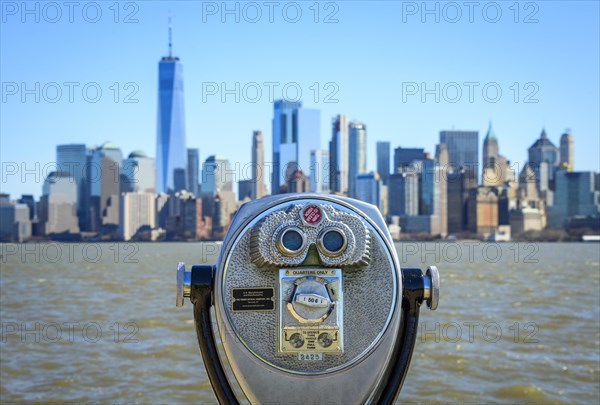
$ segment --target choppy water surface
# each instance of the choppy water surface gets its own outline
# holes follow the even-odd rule
[[[0,402],[189,403],[210,403],[215,401],[199,356],[189,301],[183,309],[174,307],[175,263],[181,261],[196,263],[215,260],[214,247],[197,244],[143,244],[51,245],[2,245],[0,290],[2,327],[0,371]],[[596,244],[451,244],[415,243],[396,245],[404,265],[424,268],[427,264],[437,264],[442,275],[442,298],[437,312],[421,311],[421,329],[411,367],[399,401],[409,403],[521,403],[600,404],[600,246]]]

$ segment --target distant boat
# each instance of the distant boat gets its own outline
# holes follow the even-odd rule
[[[600,242],[600,235],[586,235],[582,236],[582,241],[587,242]]]

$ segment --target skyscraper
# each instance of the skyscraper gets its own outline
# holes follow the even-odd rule
[[[84,229],[84,214],[86,210],[85,203],[85,187],[84,180],[86,176],[87,149],[85,144],[65,144],[56,146],[56,157],[57,171],[61,173],[66,173],[72,177],[76,183],[77,189],[77,200],[76,204],[80,227]]]
[[[253,131],[252,146],[251,157],[252,155],[252,167],[251,190],[250,199],[256,199],[261,198],[267,194],[266,190],[265,179],[267,175],[264,166],[264,147],[262,131],[258,130]]]
[[[127,241],[135,237],[146,240],[151,239],[151,231],[155,226],[156,215],[155,210],[155,194],[146,192],[126,192],[121,194],[119,208],[119,235],[123,240]]]
[[[254,184],[253,180],[248,179],[246,180],[239,180],[238,183],[238,201],[243,201],[247,199],[252,199],[252,195],[254,188]]]
[[[491,121],[490,121],[488,130],[485,137],[483,144],[483,167],[484,173],[486,168],[494,165],[493,160],[497,158],[499,153],[498,141],[497,141],[494,130],[493,130]]]
[[[553,206],[554,200],[554,195],[553,188],[555,172],[560,162],[559,150],[548,138],[544,128],[540,136],[528,150],[529,164],[532,168],[535,174],[536,186],[541,198],[544,200],[547,207]]]
[[[357,174],[356,179],[356,198],[361,201],[372,204],[381,209],[380,205],[381,201],[380,198],[381,178],[377,172],[371,172],[369,173],[365,173]]]
[[[330,193],[330,173],[329,150],[317,149],[311,152],[310,181],[310,191],[318,193]]]
[[[423,159],[425,153],[423,148],[407,148],[399,147],[394,149],[394,164],[393,173],[397,173],[403,171],[404,168],[411,166],[414,161],[419,161]]]
[[[389,178],[388,199],[388,216],[414,216],[418,215],[419,201],[419,185],[417,172],[412,170],[411,172],[391,174]]]
[[[310,191],[310,181],[309,177],[304,174],[302,170],[296,170],[288,177],[287,188],[287,193],[301,193]]]
[[[172,56],[171,29],[169,24],[169,55],[162,58],[159,64],[159,81],[157,134],[156,167],[157,193],[166,192],[172,193],[187,185],[186,177],[187,161],[185,131],[183,74],[183,67],[178,57]]]
[[[348,122],[345,113],[335,117],[332,122],[332,137],[329,146],[330,170],[330,188],[332,192],[347,194],[348,190],[348,167],[349,151],[348,128]]]
[[[297,170],[309,171],[310,166],[310,151],[320,147],[320,111],[315,109],[308,109],[302,108],[302,103],[285,100],[276,100],[274,104],[273,131],[273,171],[271,185],[271,194],[276,194],[286,189],[288,177]]]
[[[438,179],[438,177],[436,161],[427,156],[419,162],[419,215],[437,215],[439,212],[439,206],[440,200],[439,196],[440,186]]]
[[[523,168],[519,176],[519,189],[518,196],[521,206],[537,207],[539,204],[539,194],[536,186],[535,173],[532,167],[527,162]]]
[[[483,144],[483,158],[482,179],[481,184],[485,186],[495,187],[504,186],[507,182],[515,180],[515,175],[513,170],[509,165],[510,162],[504,156],[499,153],[499,142],[490,122]]]
[[[218,228],[223,227],[229,224],[230,215],[235,211],[236,207],[235,195],[233,191],[232,183],[234,179],[234,174],[231,169],[229,161],[225,157],[213,155],[207,158],[203,164],[201,193],[202,199],[202,206],[203,216],[212,217],[214,226]]]
[[[56,146],[56,163],[58,168],[57,172],[66,173],[75,179],[78,188],[78,192],[81,192],[81,184],[85,174],[85,170],[87,150],[85,144],[65,144]],[[81,197],[81,195],[78,195],[78,202]]]
[[[187,148],[187,190],[191,192],[194,196],[198,196],[199,192],[199,150],[196,148]]]
[[[593,217],[598,218],[600,211],[600,191],[596,190],[595,183],[596,173],[590,171],[586,172],[569,172],[565,170],[557,170],[556,175],[556,189],[554,206],[549,208],[548,217],[548,225],[552,227],[563,227],[566,221],[571,217]]]
[[[548,181],[554,181],[554,168],[558,166],[560,158],[559,155],[559,150],[548,138],[545,129],[543,129],[539,139],[536,140],[532,146],[528,149],[529,163],[532,167],[535,173],[538,184],[541,177],[547,175]],[[541,166],[544,162],[548,164],[547,173],[541,173],[542,170]]]
[[[29,215],[29,209],[26,204],[18,203],[11,201],[0,201],[0,242],[22,242],[31,236],[32,232],[32,224]]]
[[[446,145],[448,153],[448,165],[457,168],[464,167],[466,171],[470,173],[475,185],[477,184],[479,161],[479,157],[478,153],[479,149],[479,136],[478,131],[463,131],[447,130],[440,132],[440,138],[439,142]]]
[[[497,188],[482,186],[469,189],[469,196],[467,200],[467,230],[472,233],[476,233],[485,237],[494,232],[494,229],[498,227],[499,223],[498,201]]]
[[[77,212],[76,208],[77,204],[77,186],[74,178],[66,172],[51,172],[45,180],[43,186],[43,194],[40,200],[39,211],[39,220],[42,234],[46,235],[65,232],[72,233],[78,233],[80,229],[78,223]]]
[[[227,158],[216,155],[212,155],[207,158],[203,164],[202,175],[202,184],[201,191],[202,195],[209,195],[213,197],[220,191],[233,191],[232,184],[234,174],[230,168],[230,164]]]
[[[155,223],[156,227],[161,228],[166,228],[167,223],[169,214],[169,200],[172,197],[165,193],[161,193],[156,196],[155,201]]]
[[[566,164],[567,171],[572,171],[574,168],[574,138],[571,132],[568,130],[561,136],[560,143],[560,165]]]
[[[97,232],[111,232],[113,229],[116,233],[119,219],[119,203],[121,188],[121,174],[122,152],[117,146],[109,142],[106,142],[99,147],[90,150],[86,167],[86,208],[86,230]]]
[[[297,141],[298,145],[297,150],[297,159],[299,170],[302,170],[306,176],[310,176],[310,155],[311,151],[319,148],[321,144],[320,136],[321,130],[321,123],[320,110],[314,109],[301,108],[297,110],[297,128],[294,130],[297,134]]]
[[[348,195],[351,197],[356,198],[356,178],[358,174],[366,173],[366,125],[360,122],[354,121],[350,123],[348,135],[349,139],[348,176]]]
[[[27,194],[29,195],[22,195],[20,199],[16,201],[19,204],[23,204],[27,206],[29,210],[29,219],[32,220],[36,217],[36,203],[33,195]]]
[[[271,194],[277,194],[281,185],[285,183],[285,179],[282,179],[282,172],[290,162],[287,160],[291,158],[292,153],[287,153],[286,149],[290,149],[295,150],[296,146],[296,141],[293,135],[294,117],[294,110],[301,108],[301,102],[294,102],[286,100],[276,100],[274,103],[274,114],[272,124],[272,138],[273,170],[271,182]],[[282,158],[282,149],[284,149],[283,154]]]
[[[207,238],[210,234],[212,229],[212,218],[204,217],[202,213],[203,211],[203,199],[195,196],[187,190],[181,190],[169,196],[167,205],[168,215],[166,219],[166,239],[183,240]],[[157,213],[157,216],[161,217],[163,213]],[[163,194],[158,197],[165,196]]]
[[[390,172],[390,149],[391,147],[390,142],[380,142],[382,141],[376,143],[377,161],[377,171],[379,174],[383,183],[383,184],[387,185]]]
[[[449,164],[446,171],[447,199],[447,232],[451,234],[459,233],[465,230],[467,225],[466,205],[467,201],[470,183],[467,179],[468,174],[464,168],[457,169],[455,166]]]
[[[438,175],[437,180],[439,183],[439,215],[440,225],[439,227],[441,236],[446,238],[448,227],[448,207],[447,184],[447,177],[448,155],[445,143],[436,145],[436,152],[435,157],[438,168]]]
[[[127,159],[124,159],[121,169],[121,173],[123,174],[122,180],[127,183],[120,188],[126,192],[140,192],[155,193],[156,185],[156,172],[154,159],[149,157],[142,150],[137,150],[130,153]]]

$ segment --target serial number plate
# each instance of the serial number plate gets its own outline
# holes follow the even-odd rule
[[[298,353],[298,360],[303,361],[319,361],[323,360],[323,353],[317,352],[309,352],[305,353]]]

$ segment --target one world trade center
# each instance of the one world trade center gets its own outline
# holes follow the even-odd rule
[[[183,75],[183,67],[178,57],[172,56],[171,28],[169,23],[169,55],[162,58],[159,64],[159,84],[158,107],[157,134],[156,165],[156,192],[172,193],[186,188],[186,174],[187,160],[185,130]]]

